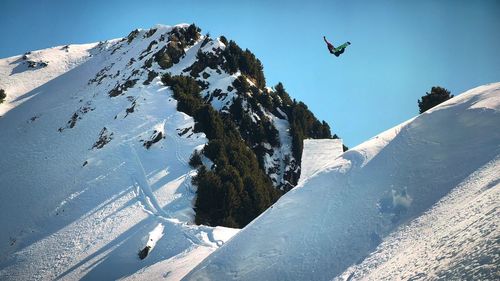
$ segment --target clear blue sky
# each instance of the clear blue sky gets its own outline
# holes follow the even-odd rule
[[[125,36],[134,28],[148,28],[157,23],[171,25],[179,23],[195,23],[213,36],[223,35],[255,53],[263,63],[268,85],[272,86],[281,80],[292,97],[305,102],[319,119],[327,121],[335,132],[351,147],[418,114],[417,99],[433,86],[440,85],[457,94],[481,84],[500,81],[500,1],[492,0],[473,1],[445,0],[402,1],[398,0],[376,1],[209,1],[180,0],[176,1],[47,1],[1,0],[0,4],[1,16],[0,57],[8,57],[28,51],[64,44],[93,42]],[[337,58],[329,54],[322,39],[323,34],[336,45],[349,40],[352,44],[341,57]]]

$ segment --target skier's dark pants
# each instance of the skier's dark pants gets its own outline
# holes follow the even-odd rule
[[[333,53],[336,57],[337,57],[345,51],[345,48],[342,48],[342,49],[338,51]]]

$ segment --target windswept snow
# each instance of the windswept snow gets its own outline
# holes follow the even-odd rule
[[[186,276],[184,280],[301,280],[364,279],[368,280],[467,279],[498,280],[499,246],[500,231],[498,227],[500,175],[500,83],[479,87],[462,94],[419,116],[387,131],[329,161],[322,170],[303,180],[299,186],[282,197],[277,203],[202,262]]]

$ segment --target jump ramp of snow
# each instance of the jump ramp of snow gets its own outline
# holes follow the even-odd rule
[[[301,164],[301,174],[298,185],[299,183],[300,185],[303,181],[322,169],[332,161],[343,153],[343,144],[341,139],[307,139],[303,141],[303,150]]]
[[[404,123],[389,130],[346,152],[282,197],[279,201],[191,271],[183,280],[417,280],[438,279],[469,280],[493,280],[498,278],[499,251],[500,175],[500,82],[472,89]]]

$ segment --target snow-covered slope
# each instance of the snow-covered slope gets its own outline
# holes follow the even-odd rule
[[[0,59],[0,89],[4,89],[8,94],[4,103],[0,104],[0,116],[4,115],[7,111],[41,92],[34,90],[38,87],[72,69],[88,60],[96,50],[95,48],[97,44],[84,44],[82,45],[71,45],[54,47],[49,49],[28,52],[24,55],[16,56],[4,59]]]
[[[285,195],[274,205],[201,263],[184,278],[187,280],[330,280],[334,279],[399,280],[459,279],[466,280],[498,280],[500,259],[499,255],[500,159],[500,82],[470,90],[409,121],[390,129],[334,159],[320,172],[304,180],[301,184]]]
[[[0,87],[6,90],[8,99],[1,107],[3,115],[0,119],[0,194],[0,280],[97,279],[137,278],[178,280],[209,253],[221,245],[239,230],[217,227],[197,226],[193,224],[195,188],[190,183],[195,170],[188,165],[190,154],[206,145],[207,140],[204,133],[193,133],[194,119],[178,111],[170,89],[162,84],[159,76],[151,80],[148,71],[161,69],[154,61],[148,69],[142,66],[155,52],[166,44],[168,34],[175,28],[186,28],[187,24],[175,27],[157,26],[150,30],[135,31],[127,38],[85,45],[72,45],[31,52],[25,59],[21,56],[0,60]],[[194,62],[204,37],[185,48],[185,55],[168,70],[172,75],[179,74]],[[205,81],[211,88],[226,87],[235,77],[221,71]],[[148,258],[140,260],[137,252],[150,246]],[[27,67],[27,60],[41,61],[48,64]],[[208,50],[215,43],[204,46]]]

